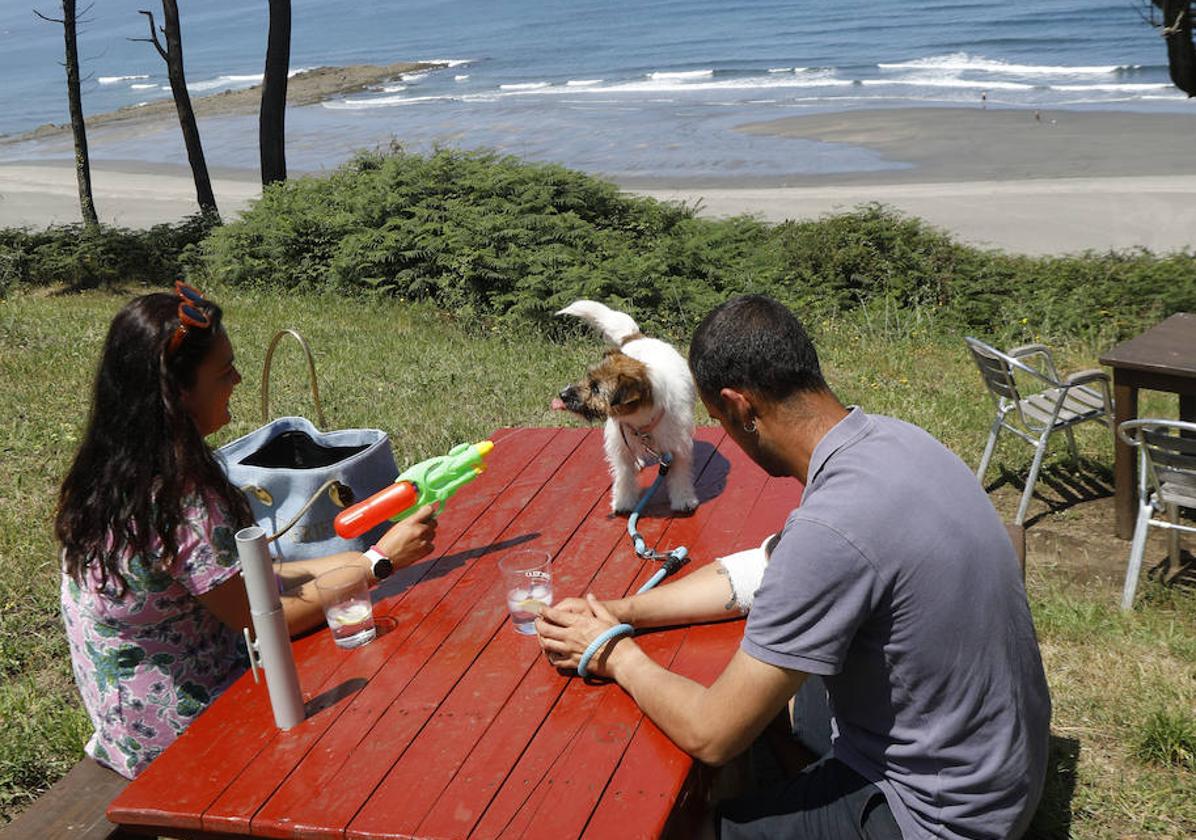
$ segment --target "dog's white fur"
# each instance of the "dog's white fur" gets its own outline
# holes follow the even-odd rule
[[[613,479],[611,506],[615,512],[629,512],[637,505],[640,493],[636,478],[637,472],[656,455],[670,452],[673,460],[665,481],[671,508],[676,511],[693,511],[698,505],[693,480],[693,450],[695,387],[687,362],[673,346],[659,339],[644,337],[626,339],[641,332],[632,317],[594,301],[579,300],[556,313],[580,318],[594,326],[611,343],[646,367],[652,393],[652,405],[619,419],[607,417],[604,429],[604,448]],[[645,442],[636,432],[650,424],[662,408],[663,412]]]

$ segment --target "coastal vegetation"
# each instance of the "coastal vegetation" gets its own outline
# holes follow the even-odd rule
[[[335,426],[372,426],[390,431],[398,463],[410,463],[506,425],[543,426],[572,422],[547,409],[553,391],[591,360],[598,340],[551,314],[576,296],[596,297],[633,312],[647,331],[685,341],[691,328],[712,304],[742,291],[768,291],[796,307],[814,332],[829,380],[845,401],[921,424],[969,463],[976,463],[992,413],[960,337],[969,332],[1002,343],[1038,338],[1052,342],[1067,370],[1094,365],[1101,348],[1174,311],[1196,309],[1196,254],[1131,252],[1034,259],[967,247],[919,221],[876,205],[810,222],[769,225],[749,217],[704,220],[693,209],[623,195],[611,184],[576,172],[489,155],[443,151],[424,157],[397,152],[362,154],[325,179],[301,178],[274,185],[239,220],[219,226],[202,217],[140,231],[106,227],[0,231],[0,451],[6,475],[0,499],[0,820],[15,813],[78,760],[90,726],[75,689],[57,605],[59,579],[51,523],[57,488],[85,422],[88,389],[109,318],[131,295],[167,285],[180,271],[225,307],[244,381],[232,399],[234,422],[212,441],[219,445],[256,427],[262,355],[274,329],[296,327],[316,349],[324,407]],[[1196,595],[1188,588],[1145,579],[1136,609],[1122,614],[1116,602],[1129,544],[1113,539],[1108,495],[1112,447],[1107,430],[1090,423],[1076,431],[1088,485],[1077,497],[1049,480],[1031,508],[1027,585],[1054,701],[1050,778],[1031,837],[1189,836],[1196,833],[1192,756],[1196,751]],[[998,449],[992,499],[1006,517],[1014,510],[1031,451],[1008,439]],[[309,413],[302,361],[279,355],[273,377],[275,407],[287,413]],[[1142,412],[1173,413],[1174,406],[1158,395],[1145,395]],[[1048,459],[1047,476],[1067,475],[1061,445]]]
[[[609,182],[553,164],[529,164],[510,157],[443,150],[426,157],[397,151],[360,153],[326,178],[306,177],[267,186],[261,199],[236,221],[218,227],[201,217],[140,231],[106,227],[93,235],[73,225],[40,231],[0,230],[0,294],[16,285],[63,284],[79,290],[135,281],[160,282],[183,270],[198,283],[215,281],[261,289],[333,290],[346,294],[386,294],[405,300],[426,300],[481,322],[530,325],[552,334],[561,329],[551,314],[578,297],[599,298],[626,309],[653,328],[683,337],[709,308],[732,292],[770,292],[816,318],[858,310],[869,318],[917,317],[958,332],[977,332],[1004,341],[1031,335],[1101,341],[1124,336],[1171,313],[1196,308],[1196,254],[1189,251],[1159,256],[1143,250],[1029,258],[966,246],[920,221],[875,204],[820,219],[771,225],[747,216],[721,220],[701,218],[693,208],[625,195]]]

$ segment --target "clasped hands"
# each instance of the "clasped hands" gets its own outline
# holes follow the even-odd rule
[[[583,598],[566,598],[551,607],[544,607],[536,620],[535,625],[541,647],[550,663],[559,669],[576,669],[584,651],[601,633],[621,622],[592,593]],[[591,658],[586,671],[593,676],[613,678],[613,657],[635,643],[622,635],[609,641]]]

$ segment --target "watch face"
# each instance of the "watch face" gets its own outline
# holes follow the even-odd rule
[[[393,571],[393,563],[387,558],[383,557],[375,561],[373,568],[373,574],[375,578],[381,580],[391,575]]]

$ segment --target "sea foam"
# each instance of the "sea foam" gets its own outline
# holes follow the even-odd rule
[[[1085,66],[1063,65],[1040,65],[1018,64],[980,56],[973,56],[963,51],[944,55],[926,57],[903,62],[878,63],[877,67],[883,70],[909,70],[934,69],[964,72],[978,72],[1008,75],[1047,75],[1051,76],[1082,75],[1104,76],[1121,71],[1140,69],[1140,65],[1097,65]]]

